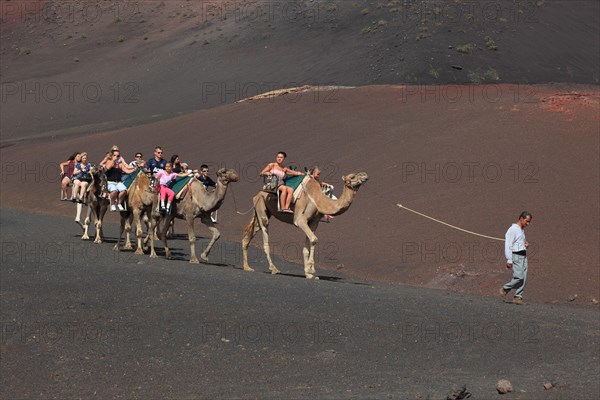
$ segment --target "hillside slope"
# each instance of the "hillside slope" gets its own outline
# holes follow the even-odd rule
[[[57,162],[76,150],[89,151],[91,160],[99,160],[113,143],[119,144],[128,161],[137,150],[149,157],[155,144],[163,144],[166,156],[177,153],[194,167],[206,162],[214,173],[219,167],[233,167],[240,173],[240,182],[233,184],[218,217],[224,240],[239,242],[250,215],[238,215],[251,211],[251,199],[261,185],[257,172],[281,150],[289,152],[288,163],[300,166],[321,165],[324,179],[341,191],[341,175],[365,170],[371,178],[359,191],[349,211],[329,224],[320,224],[317,270],[332,269],[363,278],[490,294],[508,279],[501,242],[468,235],[397,208],[397,203],[471,231],[501,238],[523,209],[535,215],[526,237],[532,243],[527,298],[535,301],[564,302],[577,293],[577,304],[588,304],[599,297],[599,221],[600,173],[598,169],[600,94],[579,87],[577,92],[545,87],[500,85],[477,87],[486,91],[474,91],[471,86],[433,87],[416,94],[413,87],[383,86],[303,92],[227,105],[147,125],[95,134],[22,143],[0,149],[3,166],[2,206],[47,213],[74,214],[74,205],[58,201]],[[273,222],[270,239],[274,254],[289,261],[300,262],[303,236],[297,229]],[[251,257],[252,265],[266,269],[258,236]],[[220,252],[236,253],[241,263],[241,248],[218,248],[212,256],[212,262],[219,262]],[[116,221],[116,216],[111,214],[106,221]],[[205,236],[204,228],[198,228],[198,233]]]
[[[1,50],[2,115],[0,126],[2,142],[48,133],[91,132],[138,124],[195,110],[209,108],[278,88],[298,86],[305,84],[355,86],[374,84],[523,83],[530,84],[560,82],[598,84],[600,4],[596,1],[522,1],[470,2],[340,0],[271,2],[267,1],[123,1],[101,2],[82,0],[66,2],[52,1],[2,1]]]

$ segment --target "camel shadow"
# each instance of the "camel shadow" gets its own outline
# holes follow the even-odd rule
[[[171,252],[171,256],[168,261],[178,261],[189,262],[190,256],[187,251],[183,248],[170,248]],[[221,267],[225,267],[229,268],[234,267],[236,265],[219,262],[211,262],[210,260],[207,262],[200,260],[200,265],[212,266]],[[156,248],[155,251],[159,257],[164,257],[165,255],[164,249],[160,249]]]
[[[188,235],[185,233],[177,233],[172,236],[168,236],[168,240],[177,240],[188,241]],[[197,234],[196,239],[196,240],[205,239],[209,239],[202,236],[198,236]]]
[[[89,239],[81,240],[82,235],[83,234],[77,234],[73,235],[73,238],[78,239],[82,241],[83,242],[93,242],[95,238],[95,231],[94,233],[93,231],[88,233]],[[114,244],[117,242],[117,238],[115,237],[106,236],[102,236],[102,243],[109,243]]]
[[[243,267],[238,267],[236,268],[236,266],[232,264],[223,263],[215,262],[205,262],[201,261],[201,264],[212,266],[221,267],[231,268],[238,269],[243,270]]]
[[[170,247],[171,253],[169,261],[189,262],[189,247],[182,243],[188,240],[188,235],[184,233],[177,233],[170,239],[175,241],[180,241],[180,246]],[[337,283],[359,285],[365,286],[370,284],[363,282],[359,282],[350,280],[345,277],[332,275],[317,275],[320,280]],[[210,258],[208,262],[200,261],[200,265],[213,266],[223,268],[231,268],[243,271],[243,267],[239,265],[226,262],[225,260],[217,260],[211,261]],[[301,272],[300,273],[286,272],[280,272],[278,275],[295,278],[306,279],[305,275]],[[115,245],[119,239],[117,236],[103,236],[103,243]],[[164,259],[165,255],[164,249],[160,245],[154,248],[157,256]],[[131,241],[133,249],[127,251],[121,247],[120,252],[134,252],[136,244],[135,240]],[[265,264],[265,269],[259,272],[264,274],[271,275]],[[201,235],[196,235],[197,240],[209,240]],[[200,249],[197,246],[197,251],[205,247],[206,243],[199,242]],[[144,246],[144,254],[148,256],[149,246]],[[81,238],[81,235],[75,233],[74,238]],[[90,234],[90,241],[93,241],[94,236]],[[302,265],[296,266],[302,271]]]
[[[317,275],[318,279],[319,280],[337,283],[347,284],[362,285],[368,286],[368,283],[352,281],[348,280],[345,277],[337,276]],[[286,276],[287,277],[298,278],[306,280],[305,274],[298,274],[286,272],[281,272],[276,275]],[[270,271],[260,271],[264,274],[272,275]]]
[[[169,261],[189,261],[189,256],[180,249],[178,249],[170,248],[171,252],[170,256]],[[157,248],[155,251],[163,257],[165,257],[165,253],[164,249],[161,249],[160,254]]]

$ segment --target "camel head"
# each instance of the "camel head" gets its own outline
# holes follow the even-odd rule
[[[226,185],[230,182],[236,182],[240,179],[236,171],[232,169],[231,169],[222,168],[217,171],[217,179],[221,184]]]
[[[351,173],[342,177],[345,186],[354,191],[358,190],[360,186],[368,181],[368,174],[365,172],[361,172],[357,173]]]
[[[102,167],[100,166],[92,165],[90,172],[93,180],[94,186],[97,182],[98,189],[100,194],[105,193],[103,194],[108,194],[108,184],[106,176],[102,171]]]
[[[90,172],[89,170],[90,175],[96,175],[99,171],[101,168],[101,167],[94,163],[89,163],[90,167]]]
[[[102,173],[102,166],[90,162],[90,169],[89,173],[92,179],[89,186],[89,190],[96,193],[108,193],[108,185],[105,174]]]

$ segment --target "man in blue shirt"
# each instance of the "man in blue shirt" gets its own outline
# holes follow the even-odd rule
[[[164,170],[167,161],[162,157],[163,151],[160,146],[156,146],[154,150],[154,157],[147,162],[146,167],[149,171],[151,175],[153,175],[161,170]]]
[[[155,174],[161,170],[164,170],[167,162],[163,157],[163,151],[160,146],[156,146],[154,150],[154,158],[150,159],[146,164],[146,169],[150,179],[150,190],[154,191],[157,190],[156,185],[155,178]]]

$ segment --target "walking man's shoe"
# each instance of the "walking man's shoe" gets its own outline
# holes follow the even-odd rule
[[[512,303],[518,305],[523,305],[525,304],[523,300],[520,298],[516,296],[512,298],[514,299],[513,300]]]
[[[498,294],[499,294],[502,301],[506,301],[506,295],[508,292],[508,290],[505,290],[502,286],[499,290],[498,288]]]

